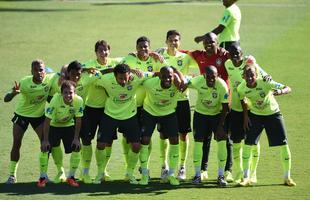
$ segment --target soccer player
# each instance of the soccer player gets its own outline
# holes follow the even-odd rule
[[[44,113],[44,109],[46,101],[48,97],[51,85],[51,81],[54,75],[45,73],[45,65],[43,61],[38,59],[33,61],[31,65],[31,76],[27,76],[21,79],[18,84],[16,81],[15,84],[11,92],[7,93],[4,98],[4,102],[10,102],[16,95],[20,94],[12,120],[13,124],[13,143],[11,151],[10,161],[9,166],[9,177],[6,183],[9,184],[13,184],[17,182],[16,174],[18,163],[20,156],[20,149],[22,144],[22,140],[25,132],[30,124],[36,133],[39,139],[41,140],[43,132]]]
[[[244,81],[240,83],[237,89],[242,105],[244,117],[244,129],[247,130],[245,140],[245,144],[243,150],[243,168],[244,172],[243,177],[243,181],[238,184],[242,186],[247,186],[252,185],[249,172],[250,172],[250,164],[249,160],[252,155],[252,149],[258,142],[264,128],[265,129],[270,147],[271,146],[278,147],[281,153],[281,158],[284,174],[284,185],[290,186],[294,186],[297,184],[290,178],[291,164],[291,155],[287,140],[286,132],[283,118],[279,108],[279,106],[274,97],[275,96],[289,93],[291,91],[290,87],[274,81],[267,82],[259,78],[257,72],[255,65],[246,65],[244,69]]]
[[[244,56],[241,48],[239,45],[233,44],[230,48],[230,54],[231,58],[225,62],[225,67],[227,71],[228,75],[230,89],[231,99],[230,106],[231,104],[231,110],[228,117],[229,119],[229,126],[231,133],[230,137],[233,142],[233,150],[234,168],[233,172],[235,173],[234,180],[236,182],[240,182],[243,176],[243,172],[241,159],[242,153],[242,143],[241,143],[244,138],[245,134],[243,127],[243,112],[238,93],[237,88],[243,79],[243,69],[246,64],[254,64],[257,68],[258,74],[260,78],[268,79],[269,82],[271,78],[259,65],[256,64],[256,59],[252,56]],[[251,162],[250,178],[252,183],[257,183],[256,171],[259,159],[260,152],[260,148],[259,143],[252,148],[253,152]]]
[[[211,31],[217,35],[219,35],[220,47],[227,49],[225,50],[229,50],[230,46],[234,44],[239,46],[240,42],[239,43],[240,37],[239,32],[241,21],[241,12],[239,8],[236,4],[237,0],[223,0],[223,5],[225,6],[225,10],[223,16],[220,21],[219,25]],[[204,40],[205,35],[201,35],[203,36],[197,36],[194,40],[198,43]]]
[[[81,162],[83,170],[82,175],[82,180],[86,183],[91,183],[92,181],[89,175],[89,170],[91,162],[93,152],[91,142],[94,138],[98,127],[100,123],[100,120],[104,111],[105,104],[107,96],[104,88],[96,85],[92,83],[89,87],[88,92],[86,99],[84,113],[82,120],[81,137],[82,142],[81,155],[82,153]],[[84,69],[94,69],[98,71],[108,69],[112,69],[116,64],[120,62],[121,58],[109,58],[111,48],[109,44],[104,40],[98,40],[95,44],[96,59],[90,60],[84,64]],[[112,150],[111,146],[106,146],[105,150],[106,152],[106,161],[103,165],[105,178],[106,182],[111,179],[106,170],[106,167],[110,159],[111,154]]]
[[[187,135],[191,130],[191,117],[189,99],[189,93],[187,89],[184,93],[177,93],[176,97],[178,98],[177,106],[176,111],[178,122],[178,127],[180,147],[180,166],[177,178],[180,180],[186,180],[186,161],[188,152],[189,142],[189,138]],[[163,56],[165,62],[168,66],[172,66],[182,73],[184,75],[188,75],[190,68],[197,68],[198,66],[196,62],[192,57],[185,53],[179,51],[180,44],[181,38],[181,34],[176,30],[169,30],[166,35],[166,41],[167,47],[158,52]],[[162,168],[161,171],[161,177],[164,181],[166,178],[168,170],[167,161],[167,152],[168,146],[166,138],[164,138],[162,131],[158,130],[161,134],[160,135],[160,155]]]
[[[218,177],[217,182],[220,187],[228,185],[224,177],[224,172],[227,154],[226,143],[227,137],[227,126],[225,123],[225,119],[228,112],[228,88],[224,80],[218,77],[218,73],[216,67],[212,66],[207,66],[205,70],[206,73],[191,79],[188,84],[188,87],[197,90],[198,93],[193,122],[194,138],[195,141],[193,159],[195,170],[195,175],[192,181],[195,185],[201,183],[201,171],[202,149],[203,142],[205,138],[212,138],[212,131],[214,134],[214,138],[217,142],[218,171]]]
[[[159,77],[155,77],[147,80],[142,84],[146,91],[146,97],[144,101],[141,121],[142,123],[142,143],[140,153],[140,157],[142,176],[139,184],[144,185],[148,185],[149,177],[148,165],[149,155],[149,144],[154,130],[157,123],[159,123],[162,131],[169,140],[170,144],[169,149],[169,171],[165,181],[169,181],[170,185],[179,185],[179,181],[175,176],[175,170],[177,166],[179,157],[178,124],[176,110],[178,89],[181,84],[181,81],[178,75],[174,73],[174,69],[171,67],[162,67],[160,70]]]
[[[70,170],[67,178],[67,182],[70,186],[77,187],[79,186],[75,178],[75,173],[78,167],[80,160],[80,141],[79,136],[81,125],[81,118],[83,115],[83,99],[75,93],[75,82],[64,80],[61,85],[61,94],[56,93],[53,97],[45,112],[46,118],[44,123],[43,138],[41,146],[42,151],[40,155],[40,177],[37,184],[38,187],[45,187],[48,180],[47,174],[48,160],[48,151],[51,149],[54,161],[57,167],[58,173],[55,179],[56,180],[62,179],[63,173],[63,155],[61,151],[54,150],[56,149],[60,149],[60,143],[62,140],[66,154],[71,154],[70,161]]]
[[[103,165],[106,159],[106,151],[103,151],[107,145],[111,146],[113,139],[118,128],[121,128],[123,133],[131,147],[128,153],[128,158],[126,174],[126,180],[133,184],[138,184],[138,182],[133,175],[134,170],[138,160],[140,145],[140,127],[138,122],[136,100],[136,92],[143,80],[130,72],[130,67],[126,64],[117,64],[114,69],[114,73],[104,75],[96,84],[105,88],[108,98],[107,97],[104,113],[101,119],[98,133],[97,142],[96,158],[98,167],[98,173],[95,179],[94,183],[101,183],[104,177]]]

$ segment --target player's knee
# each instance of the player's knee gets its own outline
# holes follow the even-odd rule
[[[177,137],[173,137],[169,138],[169,140],[170,144],[174,145],[179,144],[179,138]]]
[[[140,149],[140,145],[141,147],[140,143],[132,143],[131,146],[133,152],[135,153],[139,153]]]
[[[100,150],[104,150],[105,146],[105,144],[100,142],[98,142],[97,145],[97,149]]]
[[[91,140],[90,139],[82,138],[82,144],[86,146],[92,145],[91,144]]]
[[[141,143],[144,145],[149,145],[150,143],[150,137],[142,137]]]

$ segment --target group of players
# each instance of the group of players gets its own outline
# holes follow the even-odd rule
[[[193,117],[194,152],[193,157],[195,175],[192,180],[195,185],[208,178],[207,170],[208,156],[213,132],[217,143],[218,175],[217,184],[224,187],[231,181],[235,181],[241,186],[247,186],[256,183],[256,170],[260,154],[259,141],[261,132],[265,128],[270,146],[280,146],[285,185],[292,186],[297,184],[290,178],[291,157],[282,116],[274,96],[291,92],[289,87],[273,81],[270,76],[259,67],[253,56],[244,56],[238,41],[222,40],[220,48],[217,36],[227,28],[221,24],[211,32],[195,38],[196,42],[203,42],[204,50],[187,51],[179,49],[181,36],[177,30],[168,30],[166,37],[167,47],[158,49],[155,53],[150,50],[150,40],[143,36],[136,40],[136,51],[123,58],[110,58],[110,45],[104,40],[97,41],[95,45],[96,59],[82,64],[75,60],[62,68],[60,73],[46,73],[43,60],[33,60],[31,67],[32,75],[24,78],[3,98],[7,103],[20,93],[13,119],[13,143],[7,183],[16,183],[16,173],[23,136],[30,122],[41,142],[40,163],[40,176],[37,187],[45,187],[49,180],[47,174],[49,154],[51,154],[58,171],[53,183],[67,182],[74,187],[80,186],[74,176],[81,160],[81,180],[85,183],[99,184],[104,181],[109,181],[110,177],[107,172],[107,166],[111,157],[113,140],[117,139],[117,131],[123,134],[122,145],[126,163],[125,180],[132,184],[148,185],[150,177],[148,167],[152,145],[151,138],[156,126],[160,135],[161,181],[176,185],[186,179],[186,162],[189,142],[188,135],[191,130],[191,117],[188,87],[197,91],[197,99]],[[89,174],[91,159],[93,154],[92,143],[97,131],[97,142],[95,154],[97,166],[97,175],[93,181]],[[62,140],[65,153],[71,154],[69,171],[66,177],[63,165],[63,153],[60,144]],[[141,178],[138,182],[133,174],[139,159]],[[235,6],[235,0],[223,0],[226,9]],[[199,68],[200,75],[194,76],[190,75],[190,68]]]

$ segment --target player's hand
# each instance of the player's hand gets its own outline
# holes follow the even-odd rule
[[[282,89],[276,89],[274,90],[273,91],[273,95],[276,96],[282,95],[283,93]]]
[[[244,120],[243,127],[244,131],[248,131],[249,130],[251,126],[251,122],[248,116],[249,115],[244,115]]]
[[[149,55],[150,56],[157,62],[159,61],[161,63],[165,62],[164,61],[164,57],[158,53],[156,52],[150,52]]]
[[[45,152],[49,151],[50,147],[50,145],[49,141],[46,141],[44,139],[41,145],[41,151],[44,152]]]
[[[20,83],[17,83],[15,80],[14,83],[14,87],[12,89],[12,93],[15,95],[20,93]]]
[[[74,140],[72,142],[71,146],[73,151],[79,151],[81,146],[80,143],[80,142],[79,138],[74,138]]]

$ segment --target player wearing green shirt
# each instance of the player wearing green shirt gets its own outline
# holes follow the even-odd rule
[[[245,140],[245,144],[243,150],[243,168],[244,172],[243,177],[243,181],[238,184],[242,186],[247,186],[252,185],[249,172],[250,172],[250,164],[249,160],[252,155],[252,147],[256,145],[262,132],[264,128],[268,137],[269,146],[274,146],[279,147],[284,174],[284,185],[290,186],[294,186],[297,184],[290,178],[291,164],[291,153],[288,145],[284,121],[277,102],[274,96],[285,94],[289,93],[291,91],[290,87],[281,84],[274,81],[267,82],[259,78],[257,72],[255,65],[246,65],[244,69],[244,81],[238,86],[237,90],[239,94],[243,109],[244,117],[244,129],[247,130]]]
[[[140,128],[137,117],[137,113],[136,92],[143,80],[130,72],[130,67],[126,64],[117,64],[114,69],[114,74],[106,74],[95,84],[102,86],[106,90],[108,98],[107,97],[104,113],[101,119],[98,133],[97,142],[96,158],[98,166],[98,173],[94,183],[101,183],[104,177],[104,172],[102,166],[104,163],[106,158],[104,149],[107,145],[111,146],[115,133],[119,127],[121,128],[123,133],[131,147],[128,153],[128,157],[126,179],[128,181],[132,184],[138,184],[138,183],[133,175],[134,170],[138,160],[140,145]]]
[[[218,77],[217,69],[213,66],[206,66],[206,75],[201,75],[191,79],[189,83],[188,82],[188,87],[197,90],[198,95],[195,110],[193,122],[194,138],[195,141],[194,146],[194,152],[193,159],[195,170],[195,175],[192,182],[195,184],[201,183],[201,171],[202,149],[203,142],[206,137],[210,137],[213,131],[217,144],[218,170],[218,177],[217,182],[220,187],[227,185],[224,175],[225,165],[227,156],[226,141],[228,136],[227,132],[227,128],[225,123],[225,119],[228,111],[228,88],[224,80]]]
[[[241,12],[239,8],[236,4],[237,0],[223,0],[223,5],[225,6],[225,10],[223,15],[218,26],[214,29],[211,31],[214,33],[218,35],[219,35],[220,46],[226,49],[227,50],[229,50],[230,46],[233,45],[239,45],[239,43],[240,37],[239,32],[241,21]],[[199,42],[203,40],[204,36],[197,36],[195,39],[196,42]]]
[[[186,180],[186,170],[185,165],[188,152],[189,140],[186,133],[191,132],[191,117],[189,99],[189,94],[188,89],[182,93],[178,93],[177,97],[178,99],[176,110],[178,121],[178,127],[180,147],[180,167],[177,176],[179,180]],[[159,52],[164,58],[165,62],[168,66],[172,66],[182,73],[184,75],[188,75],[190,68],[198,68],[196,61],[192,57],[185,53],[179,51],[181,37],[180,33],[176,30],[169,30],[166,35],[166,40],[167,48]],[[160,136],[160,153],[162,169],[161,170],[161,178],[164,179],[166,178],[168,170],[167,161],[167,154],[168,144],[166,138],[164,138],[161,130],[157,130],[161,133]]]
[[[140,157],[142,176],[139,184],[143,185],[147,185],[149,180],[148,162],[149,158],[149,144],[156,124],[160,124],[162,132],[163,132],[165,137],[169,139],[170,144],[169,159],[169,170],[167,179],[164,181],[169,181],[171,185],[179,185],[179,181],[174,174],[178,163],[179,153],[178,128],[178,124],[176,112],[178,88],[181,83],[180,78],[174,73],[174,69],[171,67],[162,67],[160,71],[159,77],[155,77],[147,80],[142,84],[146,91],[146,97],[144,101],[141,121],[142,123],[142,143],[140,153]],[[177,85],[176,87],[173,82]]]
[[[62,140],[66,155],[71,153],[70,164],[70,168],[67,180],[68,184],[74,187],[78,187],[79,186],[74,177],[80,161],[80,145],[79,136],[81,124],[81,118],[83,115],[83,99],[75,93],[75,82],[65,80],[61,85],[61,94],[57,93],[53,97],[45,112],[44,133],[41,147],[42,151],[40,155],[40,177],[37,186],[40,187],[45,187],[48,180],[47,174],[48,162],[48,151],[51,151],[55,163],[57,167],[58,173],[55,179],[55,182],[60,182],[64,175],[63,164],[63,156],[61,150],[60,143]]]
[[[81,163],[83,170],[82,175],[82,179],[84,183],[91,183],[92,181],[89,175],[89,170],[91,162],[93,152],[91,142],[94,138],[98,127],[100,123],[100,120],[104,111],[105,104],[107,96],[104,88],[95,84],[91,84],[89,87],[88,92],[86,99],[84,113],[82,120],[81,136],[82,144],[81,152],[82,156],[81,159]],[[104,40],[100,40],[96,42],[95,47],[96,59],[90,60],[84,64],[84,69],[89,69],[97,71],[108,69],[112,69],[116,64],[120,62],[120,58],[109,58],[111,48],[109,44]],[[102,164],[105,172],[105,179],[107,182],[110,178],[106,170],[106,167],[109,161],[111,154],[111,146],[106,146],[105,150],[106,152],[106,163]]]
[[[8,184],[12,184],[17,182],[16,175],[17,168],[20,155],[20,150],[22,143],[23,136],[27,129],[30,123],[36,133],[39,139],[41,140],[43,132],[44,112],[44,107],[50,91],[51,85],[51,80],[55,74],[45,74],[45,63],[41,60],[34,60],[31,65],[31,70],[32,76],[27,76],[21,79],[19,83],[15,82],[15,84],[11,92],[7,94],[4,98],[4,102],[10,102],[17,94],[19,97],[15,111],[14,116],[11,121],[13,122],[13,143],[11,151],[9,169],[9,177],[6,183]]]

